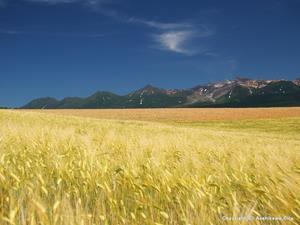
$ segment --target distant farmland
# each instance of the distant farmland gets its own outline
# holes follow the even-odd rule
[[[61,115],[68,115],[84,117],[88,117],[102,119],[134,120],[157,121],[178,121],[185,122],[229,120],[261,119],[283,118],[290,117],[300,117],[300,107],[285,107],[281,108],[219,108],[215,109],[211,108],[203,109],[132,109],[81,109],[77,110],[68,109],[64,110],[60,109],[56,110],[29,110],[33,111],[51,113]]]

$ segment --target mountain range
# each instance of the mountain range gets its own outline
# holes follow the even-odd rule
[[[85,108],[89,109],[100,108],[155,108],[178,107],[264,107],[287,106],[300,106],[300,78],[295,80],[258,80],[241,77],[237,77],[233,80],[229,80],[201,85],[186,89],[165,89],[159,88],[149,85],[125,95],[118,95],[111,92],[97,92],[90,96],[85,98],[75,97],[69,97],[59,100],[49,97],[36,99],[21,107],[25,109],[78,109]]]

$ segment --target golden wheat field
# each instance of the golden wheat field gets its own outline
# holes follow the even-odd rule
[[[130,120],[155,121],[173,121],[190,122],[218,120],[218,121],[229,120],[256,119],[268,119],[277,118],[296,117],[300,117],[300,107],[284,108],[249,108],[245,109],[241,108],[222,108],[218,109],[208,108],[197,109],[193,108],[187,109],[188,108],[158,109],[97,109],[85,109],[75,110],[69,109],[61,110],[28,110],[33,111],[51,113],[61,115],[69,115],[85,117],[105,119]]]
[[[55,111],[32,112],[24,111],[0,110],[0,224],[31,225],[35,224],[56,225],[117,225],[121,224],[152,225],[205,225],[234,224],[238,225],[251,224],[300,224],[300,121],[299,108],[282,109],[266,109],[259,115],[248,109],[241,109],[235,113],[208,109],[210,113],[196,113],[192,110],[187,113],[158,110],[151,114],[135,110],[136,114],[119,111]],[[75,117],[79,115],[96,118]],[[232,116],[227,121],[226,116]]]

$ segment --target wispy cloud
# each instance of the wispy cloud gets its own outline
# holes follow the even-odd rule
[[[191,24],[187,23],[164,23],[155,21],[140,19],[141,18],[136,18],[130,17],[132,18],[128,18],[127,22],[132,23],[142,24],[151,27],[163,30],[176,29],[184,29],[191,28],[192,26]]]
[[[66,4],[75,3],[86,4],[90,6],[98,12],[115,20],[123,23],[140,25],[148,27],[153,29],[149,35],[156,44],[156,49],[187,55],[193,55],[203,53],[203,50],[199,51],[199,43],[198,45],[198,49],[195,48],[192,43],[201,39],[214,35],[215,31],[210,26],[202,24],[195,24],[191,22],[164,22],[152,20],[148,20],[143,18],[131,17],[114,10],[112,10],[106,7],[101,7],[106,3],[111,3],[115,0],[21,0],[23,1],[39,3],[50,4]],[[70,36],[74,37],[78,36],[91,37],[101,37],[105,35],[101,34],[49,34],[47,35],[66,36]],[[0,30],[0,33],[13,34],[15,32],[4,32]],[[4,1],[7,0],[0,0],[0,3]]]
[[[186,48],[185,44],[193,35],[194,34],[190,31],[171,31],[169,32],[165,32],[161,34],[154,35],[155,40],[159,43],[162,48],[162,49],[184,54],[188,55],[192,54],[192,51]]]
[[[103,2],[103,0],[24,0],[22,1],[36,2],[47,3],[51,4],[66,3],[84,2],[86,2],[94,4],[101,2]]]
[[[154,39],[159,45],[160,49],[166,50],[191,56],[193,55],[200,54],[206,51],[205,47],[198,44],[197,49],[192,42],[199,41],[201,38],[208,37],[214,34],[214,32],[212,31],[200,31],[191,29],[189,30],[184,30],[168,31],[153,35]]]
[[[201,38],[205,38],[214,35],[215,31],[207,26],[201,25],[196,26],[192,24],[184,23],[174,23],[170,24],[166,23],[154,23],[155,27],[152,23],[148,26],[154,27],[158,29],[158,33],[151,35],[154,37],[154,41],[159,44],[159,49],[165,50],[177,53],[188,55],[195,55],[203,52],[203,47],[199,48],[200,46],[199,44],[197,49],[191,44],[196,41],[200,41]]]
[[[117,11],[105,8],[101,8],[97,11],[117,21],[124,23],[131,24],[140,25],[152,28],[152,30],[149,35],[156,44],[156,49],[182,54],[189,55],[193,55],[198,54],[203,52],[204,47],[199,44],[196,49],[191,43],[202,38],[206,38],[215,34],[215,30],[207,24],[196,24],[192,22],[164,22],[134,17],[130,17],[121,13]]]
[[[185,22],[169,23],[143,19],[139,18],[129,17],[131,18],[122,17],[123,22],[129,23],[140,24],[152,28],[156,29],[156,32],[151,34],[151,36],[158,45],[158,49],[165,50],[177,53],[188,55],[194,55],[200,53],[200,52],[191,46],[190,47],[191,41],[202,38],[207,37],[214,35],[215,31],[210,27],[206,25],[201,24],[196,25],[190,22]],[[118,19],[120,19],[119,15],[114,13],[114,17],[118,16]]]
[[[4,0],[0,0],[0,7],[4,7],[5,5],[5,1]]]
[[[80,1],[78,0],[25,0],[23,1],[34,2],[48,3],[50,4],[65,3],[72,3]]]
[[[109,34],[97,33],[74,33],[70,32],[70,33],[65,32],[65,33],[48,32],[47,32],[38,32],[40,33],[36,33],[34,34],[50,36],[63,37],[74,37],[74,38],[78,37],[81,38],[79,37],[88,38],[101,38],[106,36]]]
[[[110,3],[112,1],[110,0],[23,0],[21,1],[28,2],[32,2],[39,3],[50,4],[54,5],[55,4],[64,4],[75,3],[79,3],[88,5],[92,7],[98,7],[98,6],[106,3]],[[5,6],[7,3],[8,5],[9,0],[0,0],[0,6]]]
[[[0,27],[0,35],[27,35],[44,36],[63,37],[72,37],[77,38],[75,37],[92,38],[101,38],[107,36],[107,34],[99,33],[82,33],[62,32],[51,32],[37,31],[33,31],[15,30],[1,29]]]
[[[0,27],[0,34],[5,35],[16,35],[22,33],[19,31],[13,30],[1,29]]]

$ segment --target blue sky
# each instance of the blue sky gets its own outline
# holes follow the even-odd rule
[[[300,76],[300,0],[208,0],[204,1],[196,0],[69,0],[0,0],[0,105],[13,107],[22,105],[34,98],[48,96],[59,98],[70,96],[87,96],[98,90],[106,90],[121,94],[124,94],[148,84],[166,88],[186,88],[202,83],[231,79],[238,74],[253,78],[266,79],[294,79]]]

